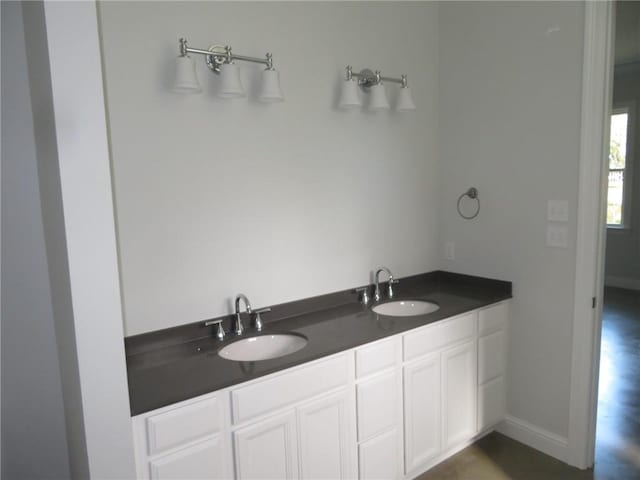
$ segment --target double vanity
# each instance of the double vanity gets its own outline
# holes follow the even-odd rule
[[[363,296],[362,289],[350,290],[276,306],[263,311],[259,329],[248,325],[240,336],[235,334],[236,316],[126,338],[129,385],[138,479],[198,478],[331,478],[413,478],[488,432],[505,416],[506,344],[511,283],[438,271],[401,279],[391,302],[385,292],[379,302]],[[225,332],[220,340],[219,327]]]

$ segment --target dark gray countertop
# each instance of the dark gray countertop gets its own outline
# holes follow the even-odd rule
[[[238,362],[224,359],[216,354],[223,347],[240,338],[229,333],[223,342],[214,337],[212,328],[204,329],[201,323],[125,338],[131,413],[135,415],[217,390],[320,358],[479,308],[511,297],[511,283],[502,281],[436,271],[399,280],[394,300],[421,299],[439,304],[440,309],[433,313],[411,317],[393,317],[375,314],[370,307],[361,305],[352,290],[332,294],[273,307],[270,319],[265,316],[265,326],[261,333],[294,332],[305,336],[309,341],[304,348],[294,353],[279,358],[253,362]],[[258,332],[248,327],[243,336],[251,336]],[[287,314],[287,318],[277,319],[278,311]],[[229,318],[224,318],[228,328]]]

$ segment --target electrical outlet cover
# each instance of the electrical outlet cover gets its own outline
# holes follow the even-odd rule
[[[550,247],[555,247],[564,248],[568,247],[568,227],[565,225],[557,225],[549,224],[547,227],[546,241],[546,245]]]
[[[568,201],[564,200],[549,200],[547,204],[547,220],[557,222],[568,222],[569,218],[568,205]]]
[[[450,260],[455,260],[455,246],[453,242],[446,242],[445,245],[445,259]]]

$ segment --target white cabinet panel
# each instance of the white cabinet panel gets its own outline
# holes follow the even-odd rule
[[[506,416],[506,388],[505,381],[507,346],[507,339],[509,307],[509,303],[505,302],[480,311],[479,315],[480,335],[478,342],[478,410],[477,427],[480,432],[494,426]]]
[[[359,442],[365,441],[374,436],[397,425],[398,423],[400,385],[398,372],[391,371],[356,385],[357,399],[358,435]]]
[[[443,450],[447,450],[462,441],[471,438],[476,432],[476,411],[477,405],[476,394],[477,390],[476,355],[475,340],[442,352],[443,398]]]
[[[478,382],[482,383],[495,378],[504,374],[505,364],[506,335],[504,330],[500,330],[479,338],[478,349]]]
[[[373,373],[379,372],[386,368],[390,368],[396,365],[401,356],[401,340],[399,336],[380,342],[377,342],[372,345],[360,348],[356,352],[356,375],[358,379],[362,378]]]
[[[219,400],[217,396],[151,416],[146,419],[148,440],[148,453],[151,455],[218,432],[221,428],[221,420]]]
[[[347,354],[342,354],[305,366],[297,368],[267,379],[258,381],[244,387],[240,387],[232,391],[233,421],[237,423],[304,400],[324,393],[330,390],[347,384],[353,372],[349,365],[349,360]]]
[[[385,480],[401,478],[401,469],[399,465],[401,442],[398,441],[399,437],[397,429],[391,430],[359,445],[359,476],[360,480]]]
[[[299,457],[301,479],[325,479],[332,480],[353,478],[356,476],[355,424],[352,413],[353,409],[353,396],[344,391],[338,394],[323,398],[298,408],[298,436],[300,448]]]
[[[213,438],[165,456],[155,458],[149,462],[150,474],[153,480],[222,479],[227,479],[229,475],[225,468],[224,447],[220,435]]]
[[[408,333],[404,337],[404,360],[407,361],[432,352],[436,350],[451,344],[463,341],[474,336],[476,329],[476,324],[477,312],[471,313],[422,328],[415,332]]]
[[[481,431],[496,424],[503,419],[506,413],[506,409],[504,377],[500,376],[484,384],[479,386],[478,411],[478,431]]]
[[[404,367],[404,407],[405,416],[404,420],[405,438],[405,473],[409,472],[437,455],[440,451],[441,413],[441,377],[440,354],[436,353]]]
[[[236,475],[238,479],[246,480],[253,479],[274,479],[281,480],[298,478],[298,457],[296,435],[296,421],[295,412],[291,412],[254,423],[249,426],[236,430],[233,434],[236,456]]]
[[[479,333],[482,335],[493,330],[504,328],[507,324],[509,316],[509,303],[504,302],[479,311]]]

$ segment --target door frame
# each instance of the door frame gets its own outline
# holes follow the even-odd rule
[[[568,444],[568,463],[579,468],[589,468],[594,464],[598,381],[604,283],[604,265],[606,234],[605,208],[606,190],[605,159],[608,153],[609,123],[613,85],[613,57],[615,14],[615,1],[597,2],[586,1],[585,6],[585,20],[582,89],[581,136],[580,140],[575,283]]]

